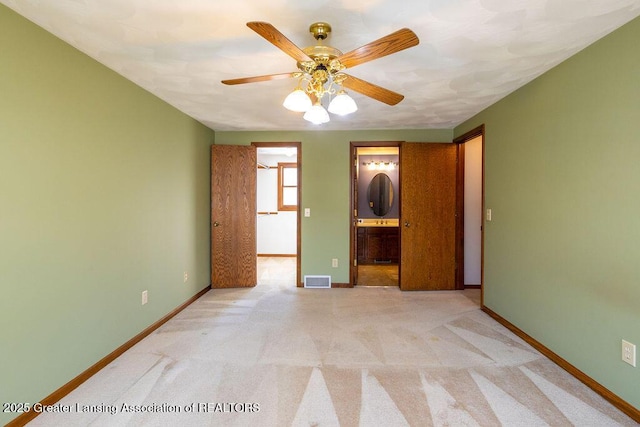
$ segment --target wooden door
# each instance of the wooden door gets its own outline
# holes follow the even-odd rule
[[[455,144],[402,143],[400,154],[400,182],[401,188],[400,229],[401,252],[400,257],[400,290],[455,290],[455,273],[456,179],[457,150]]]
[[[351,275],[350,282],[350,286],[356,286],[358,283],[358,262],[361,252],[363,255],[364,243],[364,237],[357,225],[358,213],[357,214],[358,202],[358,176],[357,172],[358,168],[358,163],[357,148],[351,144],[351,178],[350,182],[351,188],[351,212],[352,218],[351,237],[350,241],[351,247],[351,256],[350,271]]]
[[[257,167],[256,146],[213,145],[211,153],[211,283],[213,288],[250,287],[257,285],[256,206]]]

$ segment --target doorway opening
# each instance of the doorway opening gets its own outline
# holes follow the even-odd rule
[[[399,143],[379,142],[368,142],[366,143],[352,143],[353,158],[351,191],[353,214],[351,283],[355,286],[399,286],[399,256],[400,252],[399,229]]]
[[[409,291],[440,290],[462,290],[466,288],[479,288],[482,299],[483,253],[482,215],[484,211],[483,144],[484,127],[481,126],[449,143],[367,142],[351,143],[351,203],[352,217],[350,247],[352,262],[350,273],[350,284],[368,286],[367,265],[383,264],[397,266],[397,278],[395,283],[385,283]],[[371,176],[364,179],[361,173],[368,164],[360,158],[369,150],[379,155],[389,149],[399,154],[397,164],[398,182],[393,184],[390,176],[386,177],[392,192],[387,194],[387,199],[370,199],[370,188],[382,186]],[[372,213],[373,218],[364,218],[364,213],[370,213],[376,204],[388,204],[390,209],[397,199],[399,215]],[[467,222],[465,226],[465,204],[469,205],[466,211]],[[468,150],[465,163],[465,146]],[[468,180],[465,186],[465,172]],[[373,257],[369,252],[373,247]]]
[[[253,142],[257,149],[257,183],[256,188],[257,208],[256,231],[257,275],[257,284],[262,286],[281,287],[291,287],[300,286],[300,223],[299,204],[301,189],[300,157],[301,157],[300,143]]]
[[[457,222],[458,261],[461,266],[458,270],[458,275],[456,279],[458,287],[466,289],[480,288],[482,300],[483,274],[483,256],[484,234],[483,224],[484,212],[484,124],[453,140],[459,146],[458,195],[458,203],[462,203],[461,214]]]

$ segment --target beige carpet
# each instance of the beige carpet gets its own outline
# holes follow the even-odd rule
[[[302,289],[264,277],[261,285],[251,289],[212,290],[59,402],[72,408],[71,414],[42,414],[30,424],[34,426],[366,426],[632,426],[634,422],[478,309],[477,290],[403,293],[396,288]]]

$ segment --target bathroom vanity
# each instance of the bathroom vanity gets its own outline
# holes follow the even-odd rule
[[[397,219],[382,220],[369,219],[367,220],[359,220],[357,231],[358,264],[397,264],[399,260],[399,232]]]

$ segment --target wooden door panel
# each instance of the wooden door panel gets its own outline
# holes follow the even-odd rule
[[[405,290],[455,290],[455,223],[456,201],[456,162],[457,152],[455,144],[402,143],[400,155],[401,209],[400,228],[401,235],[400,264],[400,289]]]
[[[255,286],[257,282],[256,213],[256,180],[257,176],[256,163],[256,147],[250,146],[213,145],[211,154],[211,283],[213,288],[248,287]]]

